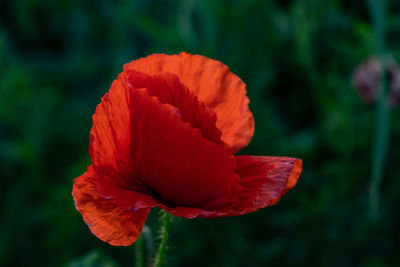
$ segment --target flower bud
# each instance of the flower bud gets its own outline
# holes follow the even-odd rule
[[[379,95],[380,84],[384,71],[387,75],[388,93],[388,101],[391,107],[400,106],[400,69],[396,61],[390,56],[383,59],[379,59],[378,57],[372,57],[366,60],[360,64],[354,72],[352,79],[352,83],[353,87],[357,90],[366,103],[372,103],[376,101]]]
[[[383,68],[381,61],[376,57],[371,57],[360,64],[356,69],[353,74],[352,79],[352,85],[358,92],[364,100],[364,101],[368,103],[372,103],[376,101],[378,97],[379,87],[380,80],[382,76]]]

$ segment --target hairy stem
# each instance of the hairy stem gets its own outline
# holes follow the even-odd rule
[[[162,238],[159,246],[154,265],[154,267],[161,267],[164,261],[166,253],[168,240],[169,236],[170,220],[171,220],[170,216],[172,216],[167,212],[163,210],[162,209],[163,217],[163,225],[161,229],[161,238]]]

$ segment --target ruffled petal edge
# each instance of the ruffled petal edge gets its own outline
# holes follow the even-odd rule
[[[96,189],[96,181],[91,165],[84,174],[74,180],[72,194],[76,208],[81,214],[85,222],[93,234],[103,241],[115,246],[128,246],[136,241],[141,231],[150,210],[149,208],[145,208],[134,211],[130,211],[124,210],[116,206],[113,200],[101,198]]]

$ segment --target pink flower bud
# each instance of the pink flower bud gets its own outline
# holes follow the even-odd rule
[[[387,83],[389,87],[388,99],[390,106],[395,107],[400,105],[400,69],[397,64],[397,62],[390,56],[383,59],[379,59],[378,57],[371,57],[360,64],[354,72],[352,79],[352,83],[353,87],[357,90],[366,103],[372,103],[376,101],[379,95],[380,84],[384,70],[387,74]]]
[[[382,76],[383,69],[382,65],[380,61],[377,57],[371,57],[360,64],[356,69],[353,74],[352,79],[352,85],[358,92],[364,100],[364,101],[368,103],[372,103],[376,101],[378,96],[380,80]]]

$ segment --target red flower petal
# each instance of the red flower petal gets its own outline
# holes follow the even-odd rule
[[[143,206],[141,201],[138,207],[138,193],[149,195],[159,202],[173,206],[185,206],[206,209],[210,209],[215,206],[232,204],[238,199],[233,196],[233,192],[239,187],[239,178],[234,171],[234,158],[221,146],[204,138],[199,129],[195,128],[190,124],[182,121],[180,112],[174,107],[168,104],[161,104],[157,97],[149,96],[147,89],[135,89],[127,90],[129,95],[121,98],[113,87],[99,106],[93,119],[92,146],[94,152],[92,157],[93,163],[98,162],[97,157],[102,160],[102,164],[93,164],[100,194],[104,197],[112,197],[118,205],[124,208],[136,209]],[[126,129],[126,125],[122,122],[116,122],[119,118],[112,115],[117,113],[124,100],[128,102],[130,125],[131,129]],[[127,131],[129,135],[124,147],[120,145],[119,135],[125,138]],[[114,158],[109,160],[108,150],[115,153]],[[147,203],[154,206],[154,200],[148,199]],[[114,141],[116,147],[111,149],[103,146],[112,146]],[[107,152],[107,156],[102,156],[103,151]],[[120,97],[119,103],[115,97]],[[120,155],[118,149],[123,150]],[[114,105],[114,101],[120,105]]]
[[[172,207],[164,205],[158,205],[172,214],[180,217],[193,218],[197,217],[206,218],[211,218],[242,215],[246,213],[253,212],[259,209],[276,204],[286,192],[295,186],[302,170],[302,159],[283,157],[242,156],[236,156],[236,172],[240,177],[240,183],[242,187],[234,194],[240,198],[240,201],[233,205],[221,203],[216,209],[204,209],[184,207]]]
[[[254,133],[254,120],[251,112],[248,107],[249,100],[246,95],[246,89],[245,85],[241,79],[229,71],[228,67],[221,62],[204,57],[204,56],[183,53],[176,55],[154,54],[142,59],[132,61],[124,66],[124,70],[134,70],[153,75],[161,71],[173,73],[178,76],[180,81],[198,96],[199,100],[205,103],[206,106],[214,110],[217,115],[217,128],[222,131],[222,140],[229,145],[234,153],[248,144]]]
[[[240,184],[245,188],[240,193],[241,203],[240,207],[236,208],[241,214],[253,211],[276,204],[286,192],[295,186],[302,170],[302,159],[283,157],[246,156],[236,156],[236,172],[241,176]]]
[[[108,93],[103,96],[100,104],[97,106],[96,111],[92,118],[93,124],[90,135],[90,141],[89,152],[94,170],[101,168],[104,176],[111,177],[118,180],[118,184],[128,186],[123,178],[131,169],[131,153],[129,145],[131,140],[130,131],[131,120],[130,119],[130,108],[128,104],[128,90],[124,81],[124,74],[121,74],[118,79],[114,81]],[[138,187],[141,183],[140,180],[137,180]],[[130,180],[130,185],[134,182]]]
[[[147,75],[143,73],[135,71],[127,71],[128,85],[136,88],[146,88],[151,96],[156,96],[161,103],[166,104],[170,104],[178,109],[182,120],[191,124],[195,128],[199,128],[204,138],[221,145],[225,145],[221,138],[221,131],[215,127],[217,119],[215,112],[207,107],[197,99],[197,96],[181,83],[176,75],[169,73],[158,73],[152,76]]]
[[[140,233],[150,209],[141,209],[134,212],[124,210],[116,206],[114,202],[100,197],[96,189],[96,182],[92,168],[90,166],[87,172],[74,180],[73,190],[72,193],[77,210],[82,214],[84,220],[94,235],[95,235],[100,239],[113,245],[120,246],[128,246],[135,242]]]

